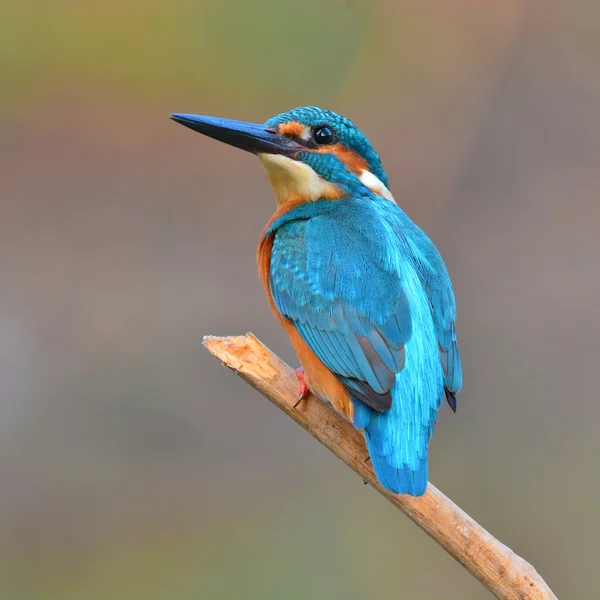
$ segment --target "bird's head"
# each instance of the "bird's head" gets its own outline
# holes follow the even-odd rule
[[[367,193],[367,189],[393,202],[393,198],[387,187],[387,178],[377,154],[368,140],[351,121],[333,112],[314,107],[301,107],[274,116],[262,125],[204,116],[185,114],[172,114],[172,119],[194,130],[216,139],[258,155],[265,170],[279,205],[294,201],[306,202],[321,199],[340,199],[353,194]]]

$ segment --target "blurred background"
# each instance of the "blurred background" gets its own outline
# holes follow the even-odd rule
[[[396,199],[441,249],[453,279],[459,308],[458,331],[466,380],[457,415],[442,409],[431,452],[431,480],[492,533],[535,565],[561,599],[595,596],[600,516],[600,407],[597,396],[600,379],[600,5],[595,0],[475,1],[266,0],[86,2],[4,0],[0,25],[0,275],[0,598],[11,600],[246,598],[271,599],[341,598],[482,599],[492,596],[434,543],[297,426],[202,350],[202,335],[253,332],[295,366],[289,342],[273,318],[256,275],[254,252],[259,235],[275,204],[256,159],[193,133],[168,120],[171,111],[194,112],[260,122],[295,105],[313,104],[339,111],[357,122],[380,152]]]

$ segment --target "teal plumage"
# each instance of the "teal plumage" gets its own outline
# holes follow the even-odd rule
[[[456,394],[462,386],[462,371],[455,333],[456,308],[451,282],[442,258],[428,236],[397,206],[387,187],[388,178],[372,145],[351,121],[333,112],[306,106],[277,115],[261,125],[186,114],[172,115],[175,120],[197,131],[259,155],[280,205],[259,242],[259,270],[271,304],[289,335],[307,375],[308,386],[333,405],[365,433],[367,446],[379,483],[393,493],[424,494],[428,478],[428,446],[443,398],[456,410]]]

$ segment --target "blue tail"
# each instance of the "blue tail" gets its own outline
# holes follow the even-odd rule
[[[354,426],[364,430],[367,447],[378,480],[382,486],[392,493],[408,494],[419,497],[425,493],[428,481],[428,458],[427,453],[429,438],[433,431],[434,414],[428,414],[428,423],[409,423],[400,421],[394,411],[379,413],[373,410],[355,398]]]
[[[393,493],[408,494],[415,496],[420,496],[425,493],[428,481],[428,461],[427,456],[419,461],[417,470],[412,470],[406,465],[399,468],[391,465],[389,461],[390,457],[377,453],[376,448],[380,445],[380,440],[374,440],[367,427],[365,430],[365,438],[373,466],[378,480],[384,488]]]

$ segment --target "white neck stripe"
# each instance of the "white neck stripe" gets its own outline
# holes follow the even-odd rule
[[[377,194],[390,201],[395,202],[395,200],[393,196],[387,187],[382,183],[380,179],[376,177],[373,173],[367,170],[363,170],[359,177],[361,183],[370,189]]]

